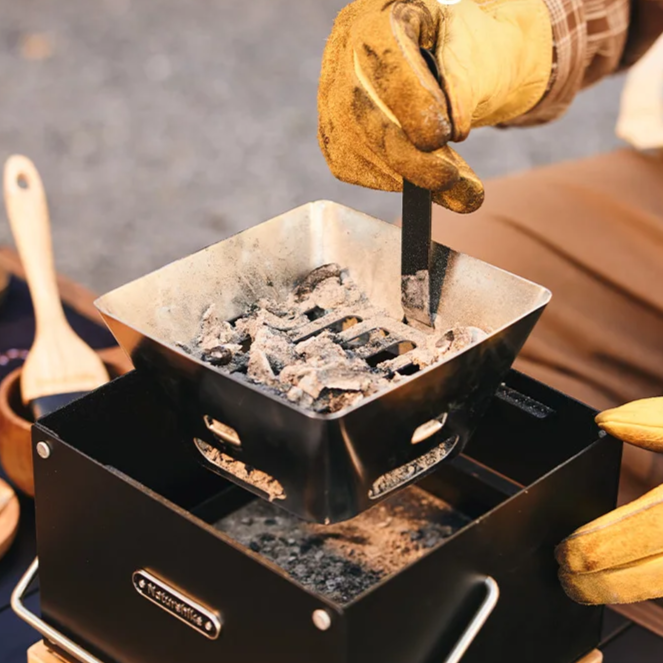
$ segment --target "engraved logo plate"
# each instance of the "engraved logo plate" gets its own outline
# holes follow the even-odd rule
[[[133,573],[132,580],[134,587],[139,594],[209,639],[214,640],[218,638],[221,632],[222,624],[220,617],[213,612],[194,601],[145,570],[139,570]]]

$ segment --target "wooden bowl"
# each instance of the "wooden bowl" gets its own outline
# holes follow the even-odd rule
[[[0,384],[0,461],[9,478],[18,489],[30,496],[34,496],[34,480],[32,466],[31,422],[29,413],[22,403],[20,393],[20,382],[21,368],[18,368],[4,378]],[[118,347],[98,351],[112,379],[132,370],[131,362]]]

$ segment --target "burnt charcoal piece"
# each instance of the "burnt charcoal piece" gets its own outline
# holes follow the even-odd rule
[[[346,604],[387,576],[407,566],[471,521],[438,498],[417,487],[411,487],[401,491],[350,521],[333,525],[323,525],[307,523],[263,500],[255,500],[216,523],[215,527],[228,535],[239,543],[260,554],[283,569],[286,573],[305,587],[342,604]]]
[[[328,264],[320,267],[309,273],[296,288],[294,292],[295,296],[300,300],[310,295],[317,286],[324,281],[331,278],[340,279],[342,269],[336,264]]]
[[[248,371],[249,359],[249,354],[236,353],[238,354],[234,355],[232,361],[228,365],[224,367],[229,373],[233,373],[241,375],[245,375]]]
[[[485,338],[484,332],[473,328],[423,332],[393,320],[372,305],[347,274],[338,265],[330,264],[314,270],[286,297],[278,300],[262,299],[256,302],[247,313],[230,321],[222,319],[213,303],[203,313],[198,334],[191,347],[187,344],[179,344],[183,348],[219,369],[258,385],[298,406],[324,414],[331,414],[354,406],[363,399],[387,388],[394,383]]]
[[[314,321],[319,319],[325,315],[326,311],[317,306],[316,306],[311,309],[305,312],[306,317],[308,318],[310,322],[314,322]]]
[[[208,362],[214,366],[224,366],[230,363],[233,357],[232,351],[227,346],[216,346],[202,355],[203,360]]]

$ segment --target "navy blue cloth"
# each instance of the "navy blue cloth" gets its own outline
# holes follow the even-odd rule
[[[36,555],[33,500],[19,494],[21,506],[20,527],[16,540],[8,552],[0,561],[0,663],[25,663],[27,648],[41,638],[38,634],[15,616],[9,606],[11,592]],[[34,316],[28,288],[23,281],[13,278],[5,299],[0,305],[0,380],[21,364],[34,338]],[[75,331],[93,348],[98,349],[114,346],[114,339],[107,329],[65,307],[66,316]],[[33,609],[38,609],[38,596],[35,589],[27,604]],[[4,469],[0,467],[0,477],[7,479]]]
[[[12,610],[8,607],[0,612],[0,663],[26,663],[26,652],[33,644],[40,640],[41,636],[26,623],[16,617]],[[25,601],[27,608],[39,615],[39,595],[34,591]]]

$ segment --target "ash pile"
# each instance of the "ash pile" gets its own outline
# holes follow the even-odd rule
[[[263,500],[255,500],[217,522],[215,527],[246,547],[277,565],[306,588],[345,605],[387,577],[414,562],[471,521],[466,516],[439,498],[417,487],[408,487],[352,520],[332,525],[307,523]]]
[[[335,264],[328,264],[311,272],[294,288],[285,301],[261,299],[244,315],[232,321],[222,319],[211,304],[203,314],[199,333],[192,343],[179,344],[188,352],[215,366],[221,371],[238,376],[302,407],[321,413],[333,413],[354,405],[364,398],[384,390],[422,369],[448,358],[485,338],[485,331],[472,327],[422,331],[387,316],[385,312],[374,307],[345,271]]]

